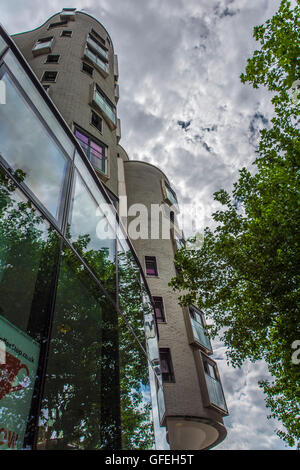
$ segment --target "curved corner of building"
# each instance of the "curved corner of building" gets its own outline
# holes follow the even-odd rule
[[[211,419],[198,417],[181,416],[167,417],[168,441],[169,441],[171,450],[208,450],[218,445],[226,438],[227,432],[225,426],[220,422]]]

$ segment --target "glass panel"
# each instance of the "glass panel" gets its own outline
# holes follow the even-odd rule
[[[106,72],[108,72],[108,69],[107,64],[102,61],[98,55],[94,53],[87,47],[86,46],[85,52],[85,56],[89,58],[92,62],[100,67]]]
[[[94,93],[94,100],[98,105],[104,112],[115,125],[116,123],[116,118],[115,111],[105,99],[103,95],[95,88]]]
[[[4,51],[7,47],[7,45],[3,38],[0,35],[0,57]]]
[[[149,378],[148,364],[147,359],[134,337],[128,329],[122,317],[119,315],[120,347],[120,379],[122,435],[122,448],[126,450],[129,449],[150,449],[155,447],[153,421],[151,410],[151,396]]]
[[[70,218],[69,236],[75,248],[84,256],[91,267],[102,281],[111,282],[115,285],[114,273],[115,271],[115,236],[113,231],[104,214],[96,201],[88,189],[88,188],[76,169],[75,173],[73,197],[71,205]]]
[[[58,257],[59,241],[56,233],[15,187],[5,173],[0,168],[0,341],[6,345],[5,362],[0,364],[0,420],[2,431],[1,438],[3,442],[1,449],[12,448],[19,449],[23,448],[23,442],[30,409],[39,358],[40,346],[43,341],[49,313],[48,311],[54,272]]]
[[[176,196],[172,189],[169,186],[165,181],[165,187],[168,200],[170,201],[172,205],[177,206],[178,204]]]
[[[12,81],[7,72],[5,72],[2,79],[6,87],[6,105],[0,107],[0,152],[2,157],[14,171],[19,170],[19,177],[37,197],[55,218],[58,219],[62,196],[62,192],[66,174],[68,162],[67,158],[30,107]]]
[[[120,417],[119,413],[120,403],[119,389],[118,348],[117,337],[118,333],[116,313],[101,291],[70,249],[66,248],[63,253],[60,269],[48,366],[40,422],[38,448],[43,449],[120,449]]]
[[[43,48],[48,48],[50,47],[52,42],[52,38],[46,41],[40,40],[39,40],[35,45],[33,49],[34,50],[39,50]]]
[[[80,141],[80,143],[83,143],[88,145],[88,139],[89,141],[88,137],[87,137],[83,134],[77,130],[75,131],[75,135]]]
[[[211,377],[207,374],[205,374],[206,381],[210,400],[211,402],[227,412],[227,408],[223,392],[222,387],[219,381],[212,377]]]
[[[103,56],[107,59],[108,57],[108,52],[99,45],[89,36],[87,40],[88,44],[89,44],[97,51]]]
[[[30,79],[26,74],[13,54],[10,50],[5,56],[4,61],[11,71],[18,82],[41,115],[47,123],[49,127],[69,156],[73,158],[74,146],[72,142],[57,120],[40,94]]]
[[[153,407],[153,416],[156,432],[164,443],[160,442],[160,448],[165,448],[165,439],[161,437],[165,435],[165,431],[160,426],[160,422],[165,412],[164,398],[162,389],[158,343],[157,331],[153,313],[153,307],[147,293],[146,288],[140,275],[140,269],[135,260],[125,240],[122,240],[122,246],[118,242],[118,269],[120,309],[128,322],[144,350],[147,351],[149,363],[151,364],[149,375],[150,375],[150,384]]]
[[[210,340],[206,331],[199,323],[192,318],[191,317],[191,322],[193,330],[193,332],[195,340],[201,344],[207,349],[211,351],[212,350],[212,346],[211,345]]]

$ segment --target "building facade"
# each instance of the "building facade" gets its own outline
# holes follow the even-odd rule
[[[0,262],[0,348],[6,349],[6,362],[0,363],[0,431],[4,447],[50,449],[60,448],[133,449],[154,448],[188,449],[199,450],[213,447],[226,437],[223,419],[227,409],[216,364],[211,357],[212,349],[205,327],[205,316],[193,306],[182,308],[168,284],[175,275],[174,254],[183,242],[177,222],[178,207],[177,198],[169,180],[160,169],[144,162],[131,160],[120,144],[121,128],[117,113],[119,94],[118,63],[110,36],[101,23],[87,14],[73,9],[63,9],[34,30],[10,37],[1,29],[0,82],[5,90],[5,104],[0,105],[0,164],[2,184]],[[136,205],[142,205],[145,211],[143,237],[131,236],[131,227],[136,227]],[[152,211],[155,206],[161,213],[155,228]]]

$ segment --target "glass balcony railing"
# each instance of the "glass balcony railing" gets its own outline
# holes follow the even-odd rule
[[[115,126],[116,124],[116,117],[115,112],[111,107],[106,101],[102,94],[100,94],[96,87],[94,91],[94,100],[96,104],[100,107],[113,123]]]
[[[206,381],[210,402],[213,404],[217,406],[223,410],[227,413],[227,407],[222,387],[220,382],[206,373],[205,374]]]
[[[86,46],[85,52],[85,56],[89,58],[94,64],[98,66],[102,69],[107,73],[108,73],[108,68],[107,64],[103,62],[100,58],[87,47]]]
[[[108,52],[99,45],[89,36],[87,40],[88,44],[95,50],[100,54],[106,59],[108,59]]]
[[[194,335],[194,339],[208,350],[212,352],[212,348],[210,340],[208,335],[205,329],[196,321],[192,318],[191,317],[191,322]]]

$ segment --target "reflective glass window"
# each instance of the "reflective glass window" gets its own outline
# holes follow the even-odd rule
[[[62,254],[58,283],[45,387],[41,408],[38,449],[116,449],[120,447],[120,405],[117,332],[117,314],[98,286],[80,263],[71,249],[65,248]]]
[[[60,219],[64,184],[68,167],[68,159],[48,130],[29,104],[6,70],[2,70],[2,79],[6,88],[6,105],[0,107],[0,154],[10,168],[14,171],[19,170],[19,177],[55,218]]]
[[[102,281],[113,284],[111,288],[115,287],[114,271],[115,273],[115,235],[105,215],[94,196],[89,190],[85,182],[76,169],[74,177],[74,186],[71,205],[70,215],[69,236],[75,248],[84,256],[91,267]]]
[[[57,120],[53,113],[46,102],[23,69],[18,61],[12,52],[13,51],[9,51],[5,54],[4,61],[17,81],[36,108],[60,143],[69,156],[73,158],[74,146],[71,140]]]
[[[2,169],[0,169],[0,350],[5,346],[4,359],[0,364],[0,399],[1,449],[22,449],[32,400],[41,347],[44,342],[47,329],[49,314],[49,305],[52,294],[54,276],[58,257],[59,241],[57,234],[15,186]]]

